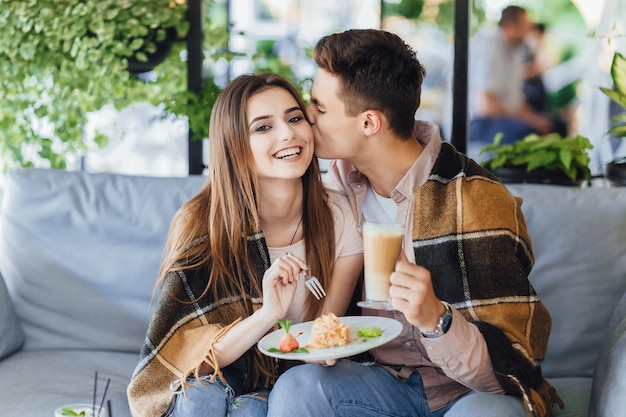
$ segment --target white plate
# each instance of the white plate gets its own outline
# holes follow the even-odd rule
[[[282,359],[309,361],[316,361],[330,359],[337,359],[358,354],[387,343],[399,335],[402,330],[402,324],[398,321],[387,317],[371,316],[346,316],[339,318],[341,322],[349,326],[350,330],[350,337],[349,342],[346,346],[326,348],[307,348],[308,353],[296,353],[270,352],[270,348],[278,348],[281,339],[285,333],[283,329],[276,330],[262,338],[258,343],[259,350],[266,355]],[[296,337],[301,347],[309,343],[311,331],[314,321],[291,325],[290,333]],[[379,326],[383,332],[381,336],[372,338],[358,337],[357,330],[372,326]]]

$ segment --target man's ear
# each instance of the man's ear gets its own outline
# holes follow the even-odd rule
[[[381,112],[377,110],[367,110],[362,113],[362,123],[363,133],[367,136],[372,136],[376,134],[381,130],[383,121],[383,116]]]

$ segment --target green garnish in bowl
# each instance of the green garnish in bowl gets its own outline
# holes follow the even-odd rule
[[[79,412],[78,412],[71,408],[67,407],[63,407],[61,410],[63,416],[73,416],[71,417],[77,416],[81,417],[86,416],[88,411],[84,409]],[[91,412],[89,412],[90,414],[91,416]]]
[[[358,330],[357,335],[360,337],[372,338],[381,336],[382,334],[382,330],[380,327],[376,326],[370,326],[368,327],[362,328]]]

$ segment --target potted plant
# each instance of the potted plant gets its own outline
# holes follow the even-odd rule
[[[583,136],[563,137],[557,132],[541,136],[534,134],[529,135],[511,144],[501,144],[502,135],[496,135],[494,142],[482,148],[480,154],[491,153],[491,157],[481,163],[493,172],[505,183],[521,182],[567,185],[578,185],[591,178],[591,174],[589,166],[590,158],[587,152],[592,146],[589,140]]]
[[[622,108],[626,108],[626,58],[621,54],[616,52],[613,57],[611,68],[611,76],[613,83],[613,89],[600,87],[601,91]],[[617,185],[626,185],[626,155],[607,164],[607,178],[613,183]],[[607,133],[616,138],[622,138],[626,137],[626,110],[612,117],[612,125]]]
[[[83,129],[89,113],[96,111],[109,103],[121,109],[135,102],[159,103],[164,96],[186,88],[185,83],[178,80],[174,83],[145,83],[131,71],[138,63],[145,63],[156,56],[161,59],[169,55],[158,52],[160,47],[171,48],[171,38],[184,39],[189,28],[186,13],[186,2],[181,0],[92,0],[74,1],[0,0],[0,22],[3,28],[0,34],[0,92],[3,99],[0,103],[0,157],[8,160],[4,169],[17,165],[32,166],[34,159],[48,160],[51,167],[62,168],[66,166],[68,155],[83,155],[87,149]],[[109,139],[100,132],[92,141],[98,146],[103,147]],[[185,64],[177,57],[172,57],[182,68]]]

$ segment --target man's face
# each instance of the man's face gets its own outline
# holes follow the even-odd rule
[[[530,31],[532,27],[532,22],[528,16],[528,15],[524,13],[520,17],[518,22],[514,25],[513,38],[513,43],[519,43],[523,42]]]
[[[311,92],[311,100],[307,107],[307,113],[312,123],[315,140],[315,153],[317,157],[328,159],[344,159],[351,160],[358,149],[358,140],[362,135],[358,117],[353,117],[346,114],[345,105],[338,96],[339,86],[338,79],[331,74],[321,69],[317,72]]]

